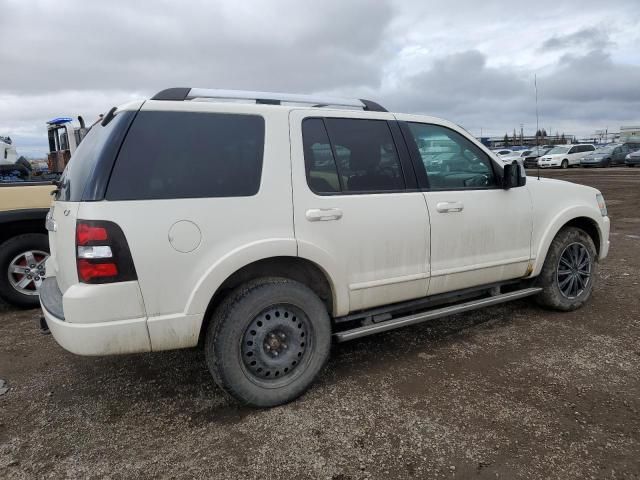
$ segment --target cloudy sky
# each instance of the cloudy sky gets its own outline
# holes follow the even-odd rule
[[[0,0],[0,135],[11,135],[20,153],[34,158],[46,154],[45,121],[56,116],[82,116],[91,120],[114,105],[149,96],[165,87],[190,86],[331,94],[377,100],[390,110],[432,114],[457,122],[476,135],[502,135],[524,124],[525,133],[535,132],[534,73],[538,79],[540,123],[549,133],[564,132],[584,136],[602,128],[617,131],[621,125],[640,123],[640,0],[548,0],[499,2],[468,0],[392,0],[148,1],[111,0],[107,2],[73,1]]]

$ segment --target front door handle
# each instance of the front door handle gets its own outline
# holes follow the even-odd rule
[[[441,213],[463,212],[464,207],[463,202],[439,202],[436,206],[437,211]]]
[[[326,209],[310,209],[306,211],[306,216],[307,220],[312,222],[321,221],[327,221],[338,220],[343,217],[343,213],[341,209],[335,208],[328,208]]]

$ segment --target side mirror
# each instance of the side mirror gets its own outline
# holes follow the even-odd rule
[[[507,190],[511,188],[520,187],[526,185],[526,177],[523,173],[521,167],[517,161],[512,162],[514,163],[504,165],[503,176],[503,189]]]

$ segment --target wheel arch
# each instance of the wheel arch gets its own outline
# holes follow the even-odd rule
[[[220,284],[211,297],[204,314],[199,334],[199,344],[203,341],[211,318],[214,311],[231,291],[240,285],[255,278],[268,277],[282,277],[297,281],[309,287],[324,303],[331,317],[337,309],[336,288],[332,281],[329,273],[316,263],[308,259],[296,256],[276,256],[257,260],[247,264],[233,272]]]
[[[38,210],[31,210],[24,212],[16,211],[0,213],[0,244],[18,235],[29,233],[36,233],[47,234],[45,226],[45,219],[47,210],[42,211]]]
[[[535,264],[531,276],[537,276],[541,271],[552,241],[562,229],[569,227],[574,227],[579,228],[586,232],[594,242],[598,256],[601,253],[603,233],[597,218],[590,209],[577,207],[561,213],[557,216],[543,235],[538,247],[537,251]]]

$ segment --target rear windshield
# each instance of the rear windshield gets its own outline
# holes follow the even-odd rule
[[[118,114],[104,127],[99,123],[93,126],[84,138],[72,156],[60,179],[60,184],[56,196],[57,200],[77,202],[84,200],[93,200],[100,199],[100,195],[93,192],[97,182],[104,174],[102,173],[94,175],[94,171],[101,165],[108,170],[112,164],[123,137],[136,112],[125,111]],[[86,189],[93,191],[88,195],[84,195]]]
[[[106,193],[106,200],[127,200],[254,196],[259,190],[262,168],[265,131],[264,119],[260,116],[252,115],[192,112],[167,112],[143,111],[138,113],[125,139],[113,170]]]

